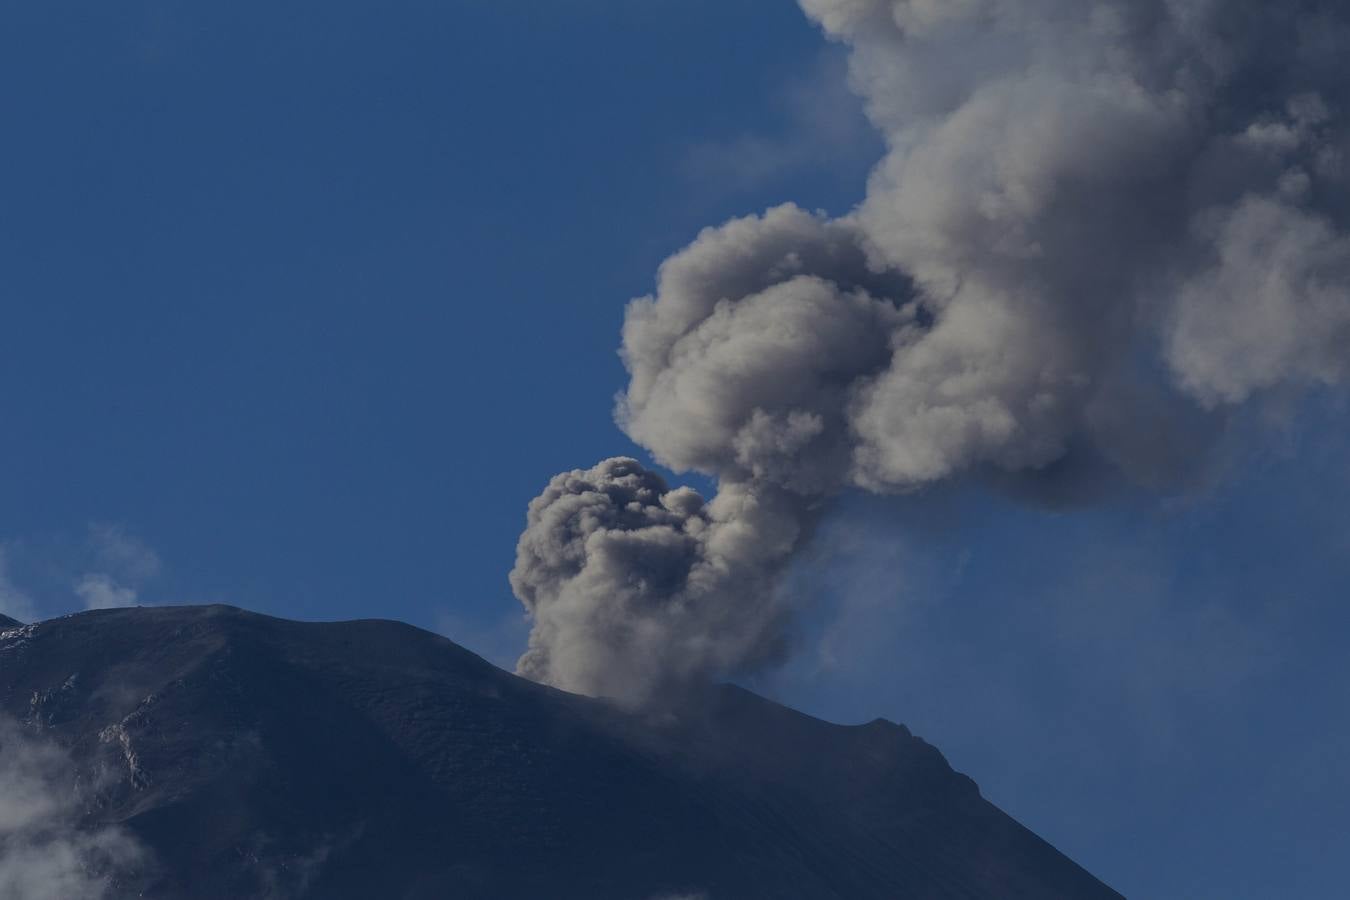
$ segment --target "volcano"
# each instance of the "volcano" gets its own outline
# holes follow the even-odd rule
[[[562,692],[510,675],[442,637],[396,622],[297,623],[221,606],[95,610],[33,625],[0,624],[0,709],[34,740],[58,746],[82,789],[76,830],[118,829],[145,849],[132,863],[109,874],[106,897],[213,898],[584,898],[588,900],[852,898],[1118,898],[1114,892],[986,800],[971,779],[952,770],[939,751],[896,723],[835,726],[730,686],[711,687],[643,712]]]

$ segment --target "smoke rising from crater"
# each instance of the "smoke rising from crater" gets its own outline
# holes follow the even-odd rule
[[[1350,36],[1350,12],[1335,3],[1191,0],[801,0],[807,14],[850,50],[851,80],[888,147],[857,209],[837,220],[787,205],[706,230],[661,267],[656,292],[629,305],[621,349],[631,380],[616,409],[619,425],[666,467],[715,477],[719,495],[707,503],[626,459],[558,477],[533,505],[511,582],[535,621],[521,673],[562,687],[641,701],[671,683],[749,670],[782,658],[790,610],[774,586],[832,497],[850,489],[902,495],[939,481],[994,472],[1035,473],[1078,453],[1109,462],[1129,478],[1166,490],[1203,449],[1204,426],[1272,390],[1340,385],[1350,365],[1350,243],[1344,47]]]
[[[588,470],[560,474],[532,504],[510,583],[535,619],[528,650],[517,666],[522,675],[585,693],[640,700],[710,672],[727,673],[762,666],[782,656],[787,610],[774,602],[774,578],[801,540],[800,500],[772,487],[726,484],[709,504],[691,488],[669,489],[662,479],[633,459],[615,458]]]

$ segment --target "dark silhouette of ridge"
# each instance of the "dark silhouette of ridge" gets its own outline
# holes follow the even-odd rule
[[[632,900],[688,895],[715,900],[770,898],[998,898],[1115,898],[1119,896],[991,804],[931,746],[889,721],[847,728],[811,718],[734,687],[710,688],[660,709],[637,714],[521,680],[439,636],[396,622],[297,623],[215,606],[94,611],[0,633],[0,710],[66,748],[82,771],[105,773],[89,800],[85,826],[121,824],[152,851],[147,861],[119,877],[112,896],[166,898],[570,898]]]

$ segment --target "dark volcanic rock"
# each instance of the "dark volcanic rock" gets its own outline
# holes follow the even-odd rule
[[[516,679],[441,637],[390,621],[298,624],[222,607],[101,610],[3,632],[0,638],[0,709],[65,747],[84,772],[113,772],[90,802],[88,826],[121,823],[152,850],[153,860],[120,880],[123,895],[170,898],[570,898],[632,900],[687,894],[722,900],[765,898],[1113,898],[1119,896],[989,803],[929,745],[887,721],[851,728],[814,720],[734,687],[715,688],[658,712],[635,714]]]

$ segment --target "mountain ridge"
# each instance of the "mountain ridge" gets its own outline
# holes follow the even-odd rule
[[[122,828],[149,850],[145,861],[111,879],[108,897],[320,897],[645,898],[689,893],[715,900],[899,897],[1119,897],[981,797],[973,780],[952,770],[938,750],[892,722],[847,726],[820,721],[731,685],[708,688],[660,708],[635,712],[516,678],[442,636],[386,619],[304,624],[215,605],[93,611],[0,633],[0,710],[65,751],[81,773],[103,772],[82,813],[82,828]]]

